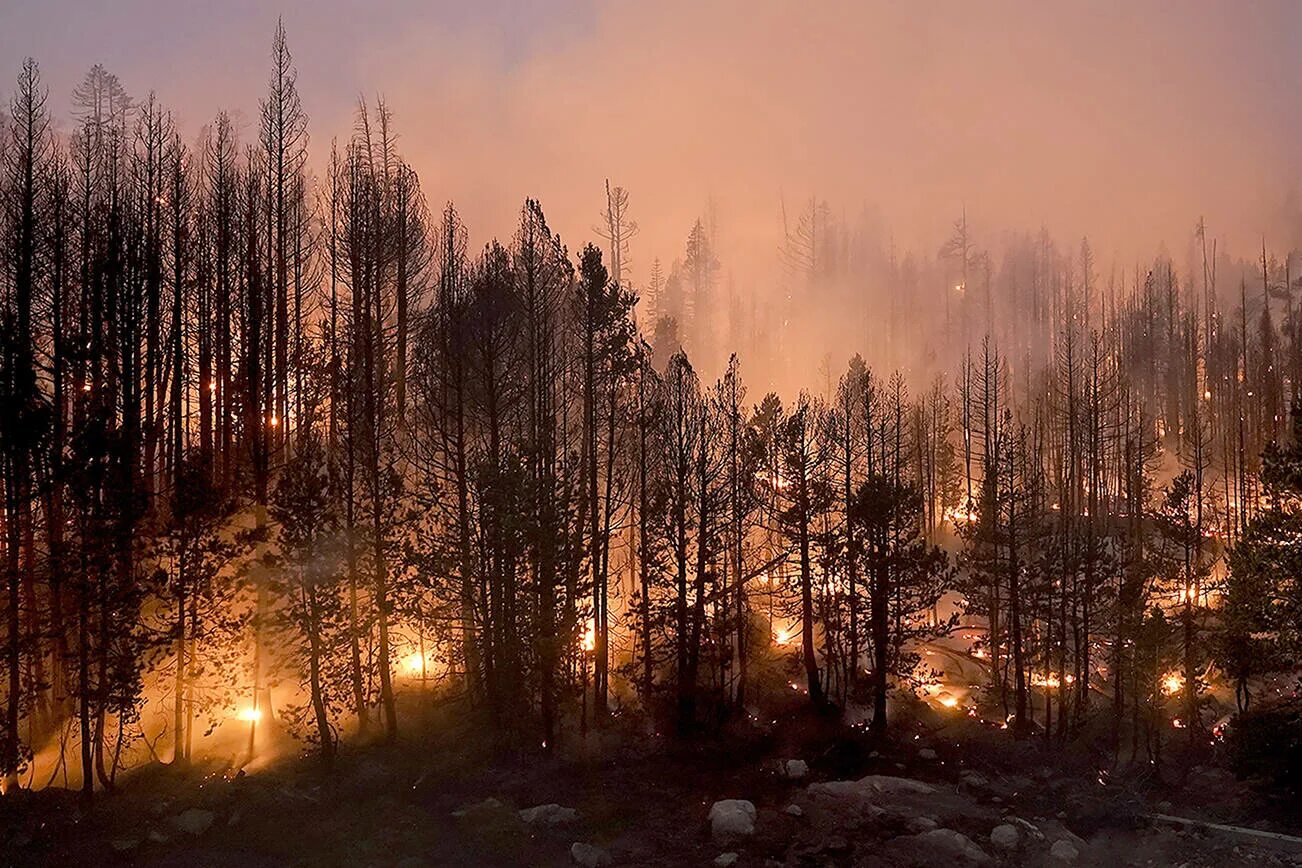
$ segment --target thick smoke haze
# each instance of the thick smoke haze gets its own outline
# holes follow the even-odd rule
[[[1295,241],[1296,142],[1302,123],[1294,94],[1302,69],[1296,50],[1302,11],[1290,2],[925,3],[660,2],[656,3],[283,3],[43,2],[8,3],[0,18],[0,59],[13,71],[27,53],[41,61],[56,113],[65,113],[71,89],[91,62],[102,62],[138,97],[152,89],[195,131],[222,107],[252,117],[265,84],[268,46],[277,13],[284,16],[311,125],[313,161],[322,164],[332,137],[347,138],[357,98],[382,95],[396,116],[404,156],[418,169],[431,204],[454,200],[470,225],[474,244],[510,234],[524,196],[538,197],[572,250],[594,237],[607,179],[628,189],[640,230],[631,250],[633,279],[640,284],[653,257],[673,261],[695,219],[713,211],[724,281],[762,300],[775,289],[784,205],[790,217],[815,196],[848,223],[870,214],[883,243],[931,257],[964,207],[978,244],[997,249],[1008,232],[1044,229],[1067,245],[1089,236],[1103,272],[1150,260],[1163,243],[1181,265],[1200,214],[1225,251],[1250,259],[1262,240],[1284,249]]]

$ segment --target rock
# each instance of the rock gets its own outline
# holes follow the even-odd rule
[[[840,835],[831,835],[821,844],[820,851],[834,855],[844,854],[850,852],[851,846],[847,839]]]
[[[452,812],[451,816],[466,828],[481,834],[499,834],[523,830],[523,824],[518,813],[495,798],[490,797],[478,802],[466,805]]]
[[[138,837],[132,836],[123,836],[111,839],[109,843],[111,847],[115,852],[122,853],[128,852],[135,849],[140,845],[141,841]]]
[[[919,834],[931,831],[938,828],[938,823],[929,817],[917,816],[908,819],[904,827],[912,834]]]
[[[989,781],[982,775],[976,772],[968,770],[961,773],[960,778],[961,783],[977,789],[981,789],[989,786]]]
[[[1015,850],[1022,836],[1016,826],[1006,823],[995,827],[990,834],[991,843],[996,847],[1003,850]]]
[[[1073,863],[1079,858],[1079,852],[1075,846],[1070,842],[1066,840],[1058,840],[1052,846],[1050,850],[1050,856],[1058,861],[1069,864]]]
[[[579,818],[578,810],[553,803],[549,803],[523,809],[518,812],[520,819],[528,825],[537,825],[550,828],[574,822]]]
[[[754,835],[754,825],[757,814],[754,804],[747,800],[729,799],[715,802],[710,809],[709,818],[711,825],[711,834],[716,843],[729,843]]]
[[[720,854],[713,860],[713,864],[719,868],[729,868],[738,862],[739,855],[734,852],[726,852]]]
[[[148,831],[147,837],[150,842],[160,844],[165,844],[170,842],[171,838],[164,830],[157,828],[153,828]]]
[[[868,775],[856,782],[862,787],[866,787],[877,793],[886,794],[899,794],[903,793],[925,795],[935,792],[933,787],[920,781],[901,777],[878,775]]]
[[[601,868],[612,865],[612,858],[607,851],[597,846],[581,842],[574,842],[570,848],[571,861],[583,868]]]
[[[213,812],[198,808],[189,808],[173,818],[171,822],[176,828],[193,836],[200,836],[212,826],[215,818]]]
[[[837,799],[850,799],[870,794],[871,788],[867,787],[856,781],[828,781],[811,784],[807,789],[808,794],[827,796]]]
[[[935,761],[938,757],[938,756],[935,750],[930,748],[923,748],[918,751],[918,757],[925,761]]]
[[[971,865],[985,865],[990,863],[990,857],[967,837],[952,829],[938,828],[924,833],[893,839],[892,845],[910,854],[912,859],[920,864],[942,866]]]
[[[808,774],[808,766],[805,761],[797,759],[789,759],[783,765],[783,776],[790,780],[801,780]]]
[[[492,797],[488,797],[479,802],[468,804],[452,812],[451,817],[458,819],[465,819],[479,813],[483,813],[500,810],[505,807],[502,802]]]
[[[1040,841],[1045,841],[1045,836],[1038,826],[1024,819],[1015,816],[1011,816],[1007,818],[1008,823],[1018,826],[1028,834],[1033,840]]]
[[[801,817],[804,815],[804,811],[799,805],[791,804],[784,809],[784,813],[793,817]]]

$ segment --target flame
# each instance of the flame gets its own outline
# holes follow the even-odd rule
[[[254,707],[250,707],[239,710],[236,716],[239,720],[251,723],[259,721],[262,717],[262,713],[261,709]]]
[[[581,640],[581,647],[584,652],[591,652],[595,650],[595,626],[592,620],[590,619]]]
[[[1161,683],[1162,692],[1167,695],[1174,695],[1183,689],[1184,683],[1183,677],[1179,673],[1171,672],[1163,676]]]
[[[420,675],[425,668],[426,664],[426,658],[419,651],[410,653],[404,660],[404,666],[407,672],[413,675]]]
[[[957,707],[958,703],[958,699],[952,695],[947,695],[939,697],[940,704],[950,709]]]
[[[956,525],[973,523],[977,521],[979,516],[973,509],[955,509],[946,510],[945,516],[950,522]]]
[[[780,646],[784,646],[790,643],[792,639],[791,629],[783,628],[776,631],[774,635],[774,643]]]

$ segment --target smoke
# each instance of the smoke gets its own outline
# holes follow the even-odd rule
[[[282,4],[311,126],[314,164],[322,165],[332,137],[347,138],[356,99],[381,94],[394,111],[404,154],[418,171],[431,204],[456,201],[477,243],[510,235],[524,196],[536,196],[573,251],[594,237],[607,178],[631,191],[631,215],[642,226],[631,250],[633,280],[645,281],[652,260],[679,257],[693,221],[715,207],[723,280],[763,307],[778,293],[782,214],[817,196],[847,223],[866,211],[877,216],[888,244],[932,256],[964,208],[978,245],[997,250],[1009,232],[1046,229],[1068,246],[1090,237],[1102,270],[1132,268],[1164,245],[1182,257],[1200,214],[1225,251],[1249,257],[1262,241],[1285,248],[1299,232],[1294,147],[1302,122],[1292,91],[1302,62],[1290,41],[1302,14],[1290,1],[1019,3],[774,2],[739,0],[533,4],[502,1],[477,4],[318,0]],[[58,112],[83,68],[102,60],[139,96],[153,86],[194,130],[221,107],[253,116],[264,88],[273,19],[260,4],[174,4],[145,0],[73,10],[71,0],[51,0],[2,14],[0,57],[11,70],[27,52],[43,60]]]

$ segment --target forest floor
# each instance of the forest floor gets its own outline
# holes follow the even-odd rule
[[[0,864],[9,865],[241,866],[562,866],[580,864],[570,852],[576,841],[599,848],[583,854],[593,865],[882,866],[929,865],[1302,865],[1302,853],[1257,846],[1220,832],[1184,829],[1146,819],[1154,812],[1297,835],[1302,818],[1286,801],[1264,796],[1211,764],[1143,780],[1099,770],[1086,754],[1022,741],[974,722],[902,715],[889,739],[875,740],[858,727],[820,721],[795,712],[764,727],[747,725],[685,747],[617,721],[581,740],[574,732],[555,757],[492,758],[474,726],[449,726],[440,738],[345,750],[329,775],[313,760],[291,756],[250,774],[233,773],[223,764],[194,765],[187,771],[154,764],[125,775],[120,788],[83,813],[76,793],[54,787],[0,799]],[[753,834],[727,840],[712,838],[711,805],[721,799],[746,799],[757,807]],[[548,803],[574,809],[578,815],[526,823],[518,810]],[[808,773],[794,781],[784,771],[784,759],[805,760]]]

